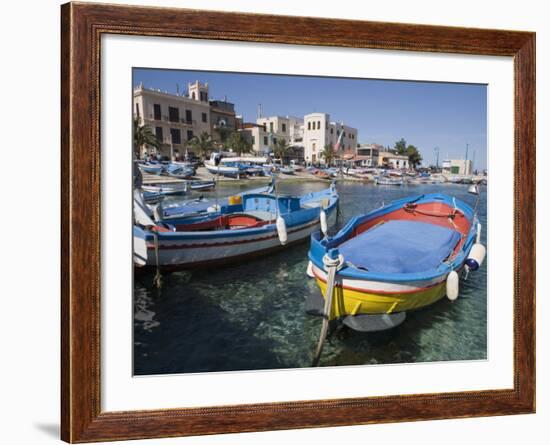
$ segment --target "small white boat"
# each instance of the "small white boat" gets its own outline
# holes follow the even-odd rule
[[[142,189],[146,192],[156,193],[157,194],[166,196],[167,195],[174,195],[183,194],[187,193],[187,182],[182,182],[184,183],[168,184],[142,185]]]
[[[403,179],[402,177],[380,176],[376,176],[374,179],[376,185],[383,185],[402,186],[403,184]]]
[[[193,181],[189,182],[189,188],[194,191],[204,191],[214,189],[216,184],[215,181]]]

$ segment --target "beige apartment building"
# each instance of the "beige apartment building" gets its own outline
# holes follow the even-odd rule
[[[155,89],[145,88],[142,84],[134,89],[134,114],[138,119],[140,125],[149,125],[161,143],[159,151],[163,156],[174,157],[184,154],[186,145],[194,137],[206,132],[216,141],[222,141],[231,132],[237,129],[238,121],[235,115],[234,105],[226,100],[210,100],[208,84],[197,81],[189,84],[187,95],[172,94]],[[148,148],[142,148],[142,157]]]

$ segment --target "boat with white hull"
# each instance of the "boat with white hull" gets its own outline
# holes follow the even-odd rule
[[[134,256],[136,266],[158,266],[180,268],[191,268],[223,263],[229,263],[269,253],[309,238],[311,234],[320,228],[326,231],[328,226],[335,221],[339,196],[333,184],[330,188],[300,197],[294,197],[259,194],[242,194],[240,209],[236,210],[233,205],[230,213],[221,213],[215,218],[164,227],[157,225],[151,221],[148,225],[142,221],[134,226]]]

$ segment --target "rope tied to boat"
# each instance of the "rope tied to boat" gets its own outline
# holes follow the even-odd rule
[[[323,256],[323,263],[324,267],[327,272],[327,279],[325,293],[325,301],[323,313],[323,320],[319,339],[315,353],[312,366],[318,366],[324,344],[328,331],[329,324],[335,285],[336,285],[336,272],[341,269],[345,263],[343,255],[339,253],[338,249],[331,249]]]
[[[155,226],[151,230],[151,231],[153,235],[155,252],[156,271],[155,276],[153,280],[153,283],[159,290],[162,286],[162,278],[160,270],[159,255],[159,251],[158,232]]]
[[[448,218],[453,220],[459,213],[458,209],[455,207],[452,212],[447,213],[433,212],[426,211],[418,209],[418,205],[413,203],[406,203],[403,207],[404,210],[409,213],[416,213],[427,216],[440,217]]]

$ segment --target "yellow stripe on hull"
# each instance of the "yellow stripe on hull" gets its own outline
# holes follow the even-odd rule
[[[446,283],[444,280],[442,283],[429,288],[423,289],[416,292],[388,294],[381,294],[365,292],[359,290],[345,289],[341,287],[336,287],[334,293],[330,319],[338,318],[346,315],[369,314],[380,314],[406,311],[423,307],[432,304],[446,295]],[[316,278],[317,283],[321,290],[324,298],[326,290],[326,283]]]

